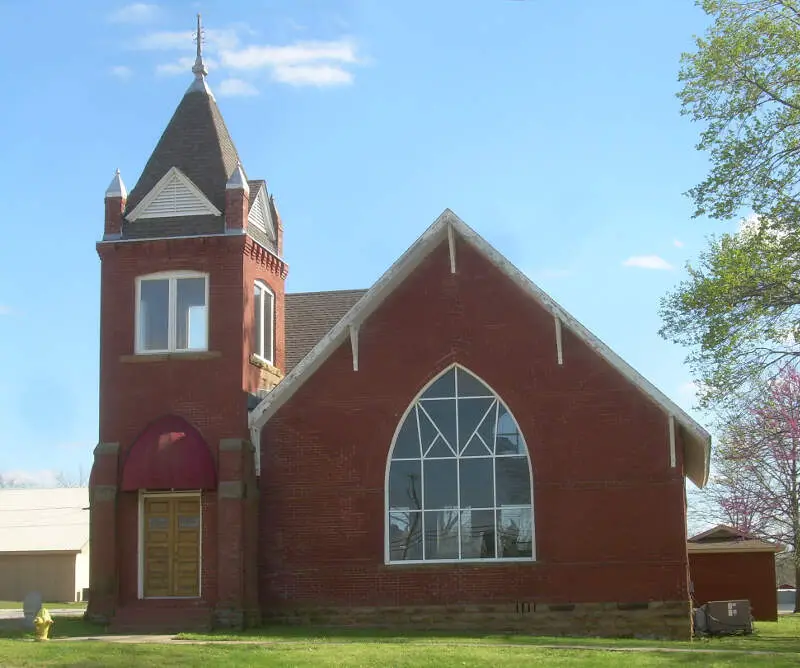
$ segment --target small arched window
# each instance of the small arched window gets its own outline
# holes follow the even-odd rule
[[[387,562],[392,563],[491,560],[532,560],[535,556],[531,466],[526,445],[516,422],[505,404],[488,386],[463,367],[453,366],[434,379],[408,409],[396,432],[390,453],[387,478]]]

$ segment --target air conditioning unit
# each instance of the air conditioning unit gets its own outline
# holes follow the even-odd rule
[[[695,610],[694,619],[695,633],[699,634],[722,635],[749,634],[753,632],[753,622],[749,600],[736,600],[734,601],[711,601],[701,606]]]

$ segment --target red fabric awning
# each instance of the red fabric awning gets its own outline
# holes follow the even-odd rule
[[[150,424],[133,444],[127,456],[122,473],[122,491],[133,491],[141,489],[162,490],[206,490],[215,489],[217,485],[216,466],[209,447],[201,435],[191,424],[181,417],[170,415],[161,418]]]

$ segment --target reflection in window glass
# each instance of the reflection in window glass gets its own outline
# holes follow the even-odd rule
[[[182,278],[176,280],[177,342],[176,340],[176,350],[202,350],[207,348],[206,313],[206,301],[205,278]]]
[[[166,352],[196,350],[208,350],[208,329],[207,276],[183,276],[179,275],[154,278],[141,278],[138,282],[138,291],[136,352]]]
[[[167,350],[169,346],[169,279],[163,280],[142,280],[140,287],[139,322],[139,332],[141,348],[147,351],[158,351]]]
[[[436,379],[411,407],[398,430],[389,467],[388,487],[389,561],[432,561],[533,559],[532,487],[528,452],[518,425],[505,405],[483,382],[461,367],[452,367]]]
[[[274,298],[272,292],[264,285],[257,282],[254,286],[254,318],[253,351],[256,355],[271,363],[274,361],[273,333]]]

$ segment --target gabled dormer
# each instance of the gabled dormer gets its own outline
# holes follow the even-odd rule
[[[178,167],[172,167],[139,203],[133,210],[126,214],[127,221],[134,222],[138,220],[145,221],[155,218],[201,216],[219,216],[223,214],[194,183]]]

